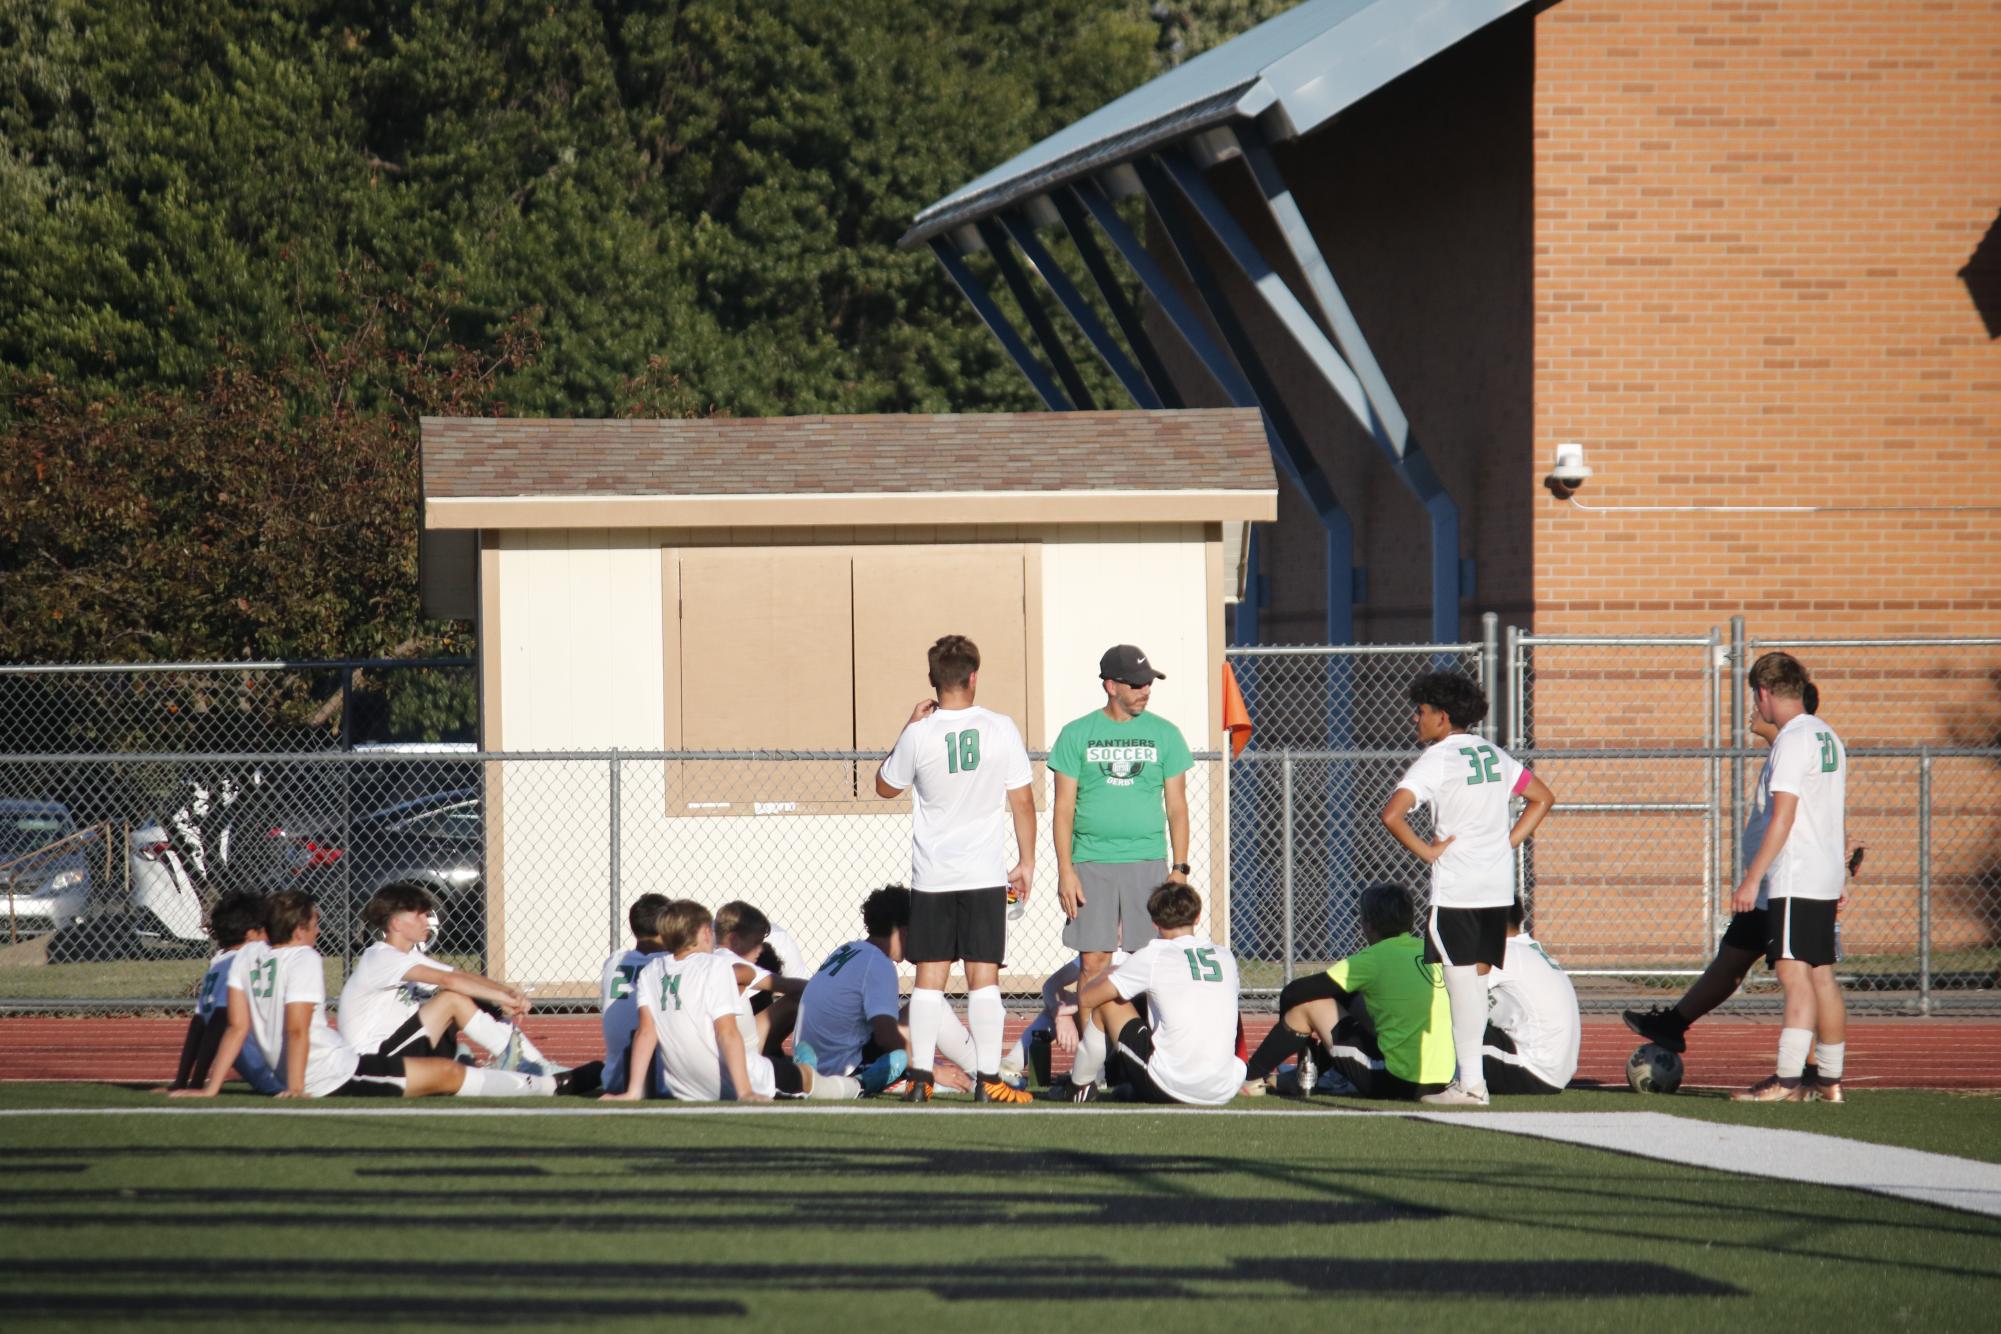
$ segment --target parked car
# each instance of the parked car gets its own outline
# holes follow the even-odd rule
[[[91,892],[88,833],[80,836],[68,806],[50,800],[0,799],[0,893],[4,893],[0,930],[10,935],[44,932],[75,921],[82,917]]]
[[[440,928],[431,948],[439,953],[485,955],[484,820],[479,787],[462,787],[405,800],[349,818],[344,828],[322,824],[310,829],[273,828],[269,836],[281,842],[274,887],[299,887],[315,894],[329,918],[341,884],[346,883],[350,931],[358,944],[363,940],[360,911],[378,889],[396,881],[412,881],[428,887],[441,903]]]

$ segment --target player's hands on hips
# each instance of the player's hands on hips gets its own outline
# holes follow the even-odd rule
[[[1059,874],[1059,899],[1067,919],[1075,920],[1079,910],[1086,902],[1081,878],[1073,866],[1062,868]]]
[[[938,703],[935,698],[926,698],[918,702],[914,708],[906,724],[914,723],[926,717],[937,709]]]
[[[1758,883],[1755,879],[1747,877],[1736,886],[1731,899],[1731,906],[1734,912],[1744,912],[1752,910],[1756,906]]]
[[[1428,864],[1436,863],[1444,854],[1448,846],[1455,840],[1456,836],[1449,836],[1429,844],[1429,854],[1425,859]]]

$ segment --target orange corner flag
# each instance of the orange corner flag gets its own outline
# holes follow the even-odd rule
[[[1231,755],[1234,760],[1251,740],[1253,724],[1231,665],[1226,661],[1223,665],[1221,682],[1223,728],[1230,736]]]

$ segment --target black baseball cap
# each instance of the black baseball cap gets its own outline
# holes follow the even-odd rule
[[[1152,666],[1143,652],[1137,646],[1122,644],[1107,650],[1100,660],[1100,679],[1117,681],[1134,687],[1145,686],[1157,679],[1165,679],[1165,674]]]

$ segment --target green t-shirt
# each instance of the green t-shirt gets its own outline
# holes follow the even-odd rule
[[[1076,780],[1079,786],[1072,845],[1073,862],[1125,863],[1167,858],[1163,790],[1166,780],[1186,772],[1193,764],[1189,748],[1176,725],[1149,712],[1123,722],[1114,722],[1099,709],[1066,725],[1060,732],[1047,762],[1054,771]]]
[[[1385,939],[1335,963],[1326,973],[1343,991],[1363,996],[1388,1072],[1415,1084],[1447,1084],[1455,1077],[1455,1062],[1450,1007],[1439,966],[1422,962],[1423,942],[1411,934]]]

